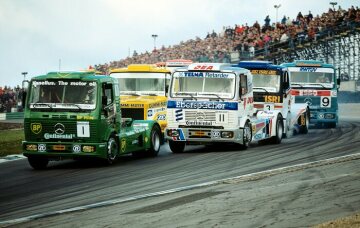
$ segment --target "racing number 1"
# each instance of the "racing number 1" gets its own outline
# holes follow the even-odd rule
[[[320,102],[320,107],[331,107],[331,97],[327,96],[323,96],[319,99],[321,99]]]

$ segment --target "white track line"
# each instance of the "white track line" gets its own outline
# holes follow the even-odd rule
[[[232,181],[236,181],[238,182],[250,180],[257,177],[262,176],[268,177],[271,176],[284,173],[293,172],[305,169],[310,168],[344,162],[353,160],[360,159],[360,152],[355,154],[347,155],[338,157],[306,163],[263,171],[254,173],[237,176],[198,184],[192,185],[151,193],[135,196],[105,201],[72,208],[45,213],[28,216],[16,219],[8,220],[4,221],[0,221],[0,225],[10,225],[18,223],[21,223],[47,217],[58,215],[71,212],[75,212],[89,209],[113,205],[116,204],[157,196],[188,190],[215,185],[223,183],[228,183]]]

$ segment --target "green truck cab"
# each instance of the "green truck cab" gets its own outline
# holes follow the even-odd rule
[[[24,123],[25,139],[22,143],[23,147],[23,154],[27,157],[30,164],[34,169],[45,169],[51,160],[91,158],[96,158],[108,164],[112,164],[120,155],[131,153],[137,156],[157,156],[160,148],[161,132],[159,124],[150,120],[133,120],[129,118],[121,118],[121,112],[119,96],[119,86],[117,80],[105,75],[99,75],[92,71],[85,72],[52,72],[45,75],[34,77],[30,82],[26,93],[25,104]]]

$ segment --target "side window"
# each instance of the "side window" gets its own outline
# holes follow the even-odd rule
[[[247,93],[248,92],[247,81],[247,75],[241,74],[240,77],[240,95],[243,95]]]
[[[114,99],[113,95],[113,91],[112,84],[103,84],[103,95],[105,95],[107,99],[106,105],[108,105],[112,104]]]

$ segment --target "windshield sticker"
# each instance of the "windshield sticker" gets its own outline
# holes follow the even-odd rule
[[[254,74],[270,75],[275,75],[277,74],[275,70],[251,70],[251,73]]]
[[[178,75],[180,77],[198,77],[215,78],[228,78],[234,75],[234,74],[223,73],[205,72],[179,72]]]
[[[205,101],[201,102],[187,101],[168,101],[168,108],[185,109],[206,109],[225,110],[238,110],[238,103],[232,102],[215,102]]]

